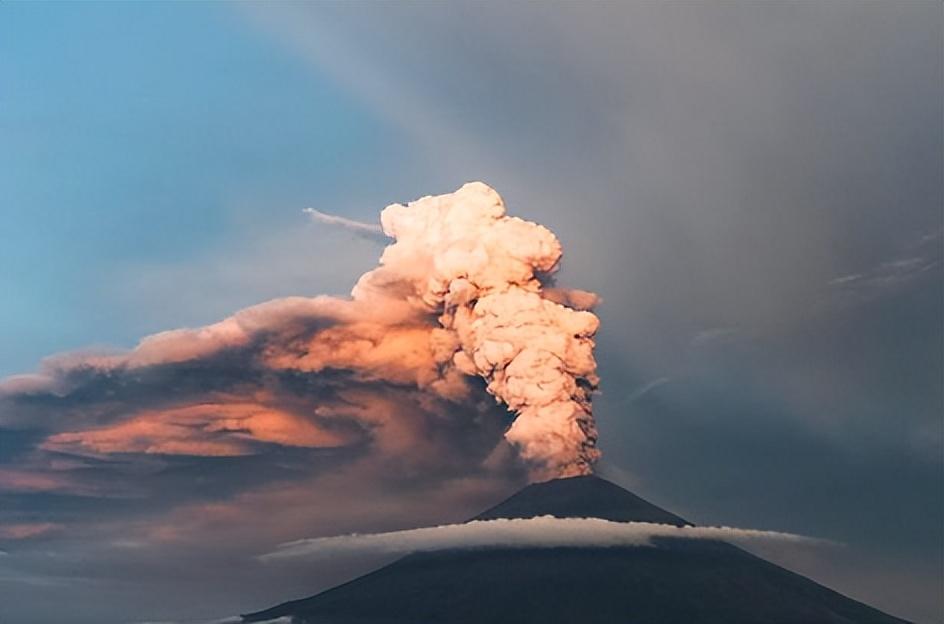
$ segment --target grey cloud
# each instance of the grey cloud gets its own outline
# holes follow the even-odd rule
[[[437,7],[386,7],[369,15],[344,7],[284,6],[265,11],[266,29],[321,70],[334,68],[342,84],[352,76],[383,75],[379,92],[352,86],[381,110],[392,100],[411,114],[398,120],[416,140],[412,157],[437,179],[480,177],[502,189],[509,203],[536,207],[536,218],[560,233],[567,253],[565,277],[603,295],[599,354],[603,394],[597,401],[602,449],[637,477],[644,492],[689,511],[721,515],[736,508],[740,524],[754,524],[753,514],[798,518],[798,530],[829,520],[837,538],[869,529],[853,541],[863,559],[833,576],[839,588],[854,592],[862,565],[882,569],[891,550],[899,560],[885,584],[905,588],[894,576],[910,568],[930,570],[939,582],[942,536],[928,527],[944,524],[940,493],[942,269],[882,264],[922,256],[908,246],[941,227],[944,46],[937,2],[863,3],[838,1],[826,4],[733,2],[720,5],[630,3],[548,9],[481,3]],[[943,604],[938,592],[896,599],[891,591],[886,608],[922,622],[938,621]],[[738,327],[737,340],[692,343],[692,337],[711,327]],[[908,277],[865,297],[875,280],[857,278],[829,286],[830,279],[880,274]],[[674,383],[652,389],[628,408],[621,388],[638,388],[665,376]],[[335,31],[318,51],[298,43],[307,33]],[[349,51],[370,74],[348,72]],[[873,488],[866,501],[855,498],[864,481]]]
[[[351,5],[255,5],[249,9],[269,36],[335,79],[404,130],[397,161],[356,190],[356,206],[382,205],[479,177],[501,189],[512,210],[519,205],[559,234],[566,252],[564,278],[603,295],[599,358],[603,393],[595,403],[605,455],[634,475],[639,493],[694,519],[779,527],[847,542],[842,558],[804,562],[802,572],[923,624],[940,621],[943,506],[941,494],[942,269],[915,270],[876,297],[841,296],[883,272],[898,275],[908,267],[881,264],[924,256],[918,241],[941,227],[942,195],[942,41],[939,2],[867,3],[836,1],[827,3],[621,4],[534,6],[491,3],[380,6],[368,14]],[[120,283],[139,285],[127,302],[155,328],[204,322],[264,298],[314,290],[343,291],[374,259],[357,245],[319,239],[288,227],[201,254],[195,265],[130,267]],[[247,575],[234,582],[262,608],[280,598]],[[298,187],[292,206],[314,201],[348,217],[359,212]],[[739,339],[692,346],[700,331],[737,326]],[[25,416],[64,403],[53,395],[17,404]],[[625,390],[664,377],[673,378],[627,406]],[[419,497],[398,504],[418,510],[400,521],[426,521],[443,511],[422,507]],[[301,596],[317,589],[288,574],[274,579]],[[0,451],[23,456],[24,437],[8,444],[5,430]],[[240,474],[253,474],[259,458],[235,458]],[[123,384],[100,379],[89,387],[120,394]],[[198,477],[203,467],[174,465],[182,480]],[[189,604],[225,603],[227,596],[190,596]],[[309,569],[321,588],[340,578]],[[76,504],[45,494],[63,514]],[[488,496],[453,501],[471,511]],[[181,595],[179,585],[161,583],[163,595]],[[313,499],[327,491],[321,481],[307,493]],[[158,596],[149,605],[157,612],[168,608]],[[830,279],[864,275],[829,287]],[[87,402],[81,417],[96,418]],[[216,570],[240,568],[228,560]],[[305,520],[322,518],[308,507]],[[398,507],[389,501],[378,516]]]

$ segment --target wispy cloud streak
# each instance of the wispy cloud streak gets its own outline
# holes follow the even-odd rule
[[[903,255],[883,261],[866,270],[836,277],[830,280],[827,285],[846,297],[852,296],[861,300],[868,300],[899,289],[926,275],[933,275],[939,272],[944,261],[942,241],[944,230],[936,229],[923,235],[914,243],[908,247]]]
[[[634,402],[647,394],[654,389],[671,381],[671,377],[660,377],[650,381],[640,386],[632,392],[626,401],[630,403]]]
[[[323,212],[310,207],[303,210],[315,222],[347,230],[362,237],[372,240],[382,242],[389,242],[390,238],[384,233],[382,227],[378,224],[374,224],[355,220],[344,217]]]

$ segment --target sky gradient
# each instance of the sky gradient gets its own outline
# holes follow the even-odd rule
[[[564,244],[562,284],[601,294],[597,355],[602,388],[594,403],[603,453],[600,474],[699,524],[734,526],[815,536],[844,545],[824,550],[765,545],[762,554],[857,599],[922,624],[943,623],[944,509],[942,406],[944,46],[939,2],[864,2],[751,2],[594,5],[193,3],[0,3],[0,346],[0,377],[33,372],[47,356],[83,348],[127,349],[152,332],[211,323],[276,296],[346,295],[358,276],[376,265],[382,243],[312,219],[306,208],[374,224],[382,207],[483,180],[502,193],[511,214],[546,225]],[[299,563],[262,564],[255,557],[293,539],[451,523],[473,515],[521,485],[522,474],[480,474],[458,459],[444,468],[438,455],[411,462],[390,451],[381,463],[363,463],[369,447],[331,451],[283,446],[235,458],[135,453],[93,459],[38,448],[51,433],[70,431],[86,397],[48,398],[0,406],[0,620],[29,624],[56,622],[65,603],[76,622],[114,623],[223,617],[311,593],[372,568],[378,557],[347,557],[325,568]],[[195,370],[165,370],[166,377],[97,380],[115,414],[200,383],[235,384],[242,366],[237,360],[211,380]],[[492,431],[465,439],[470,458],[487,446]],[[455,431],[436,439],[455,452]]]

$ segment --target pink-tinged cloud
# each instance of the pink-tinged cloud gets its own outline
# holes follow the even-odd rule
[[[0,539],[15,540],[25,539],[40,536],[60,529],[62,526],[54,523],[42,522],[44,523],[30,523],[0,524]]]
[[[42,361],[39,372],[8,377],[0,381],[0,399],[44,393],[63,395],[74,389],[75,383],[72,379],[77,374],[108,374],[133,371],[140,368],[207,360],[225,351],[250,347],[257,342],[260,351],[290,344],[301,336],[311,336],[320,327],[369,320],[384,326],[402,322],[415,313],[404,303],[391,302],[388,306],[366,306],[354,301],[325,296],[313,297],[287,297],[266,302],[244,309],[221,321],[204,327],[169,330],[145,337],[130,351],[81,351],[50,356]],[[0,413],[0,422],[11,415]]]
[[[65,475],[46,472],[35,472],[26,470],[0,469],[0,491],[19,492],[50,492],[71,490],[76,487],[72,479]]]
[[[82,454],[136,453],[177,455],[236,456],[252,454],[258,450],[253,443],[261,442],[296,447],[320,448],[341,446],[350,442],[349,438],[321,427],[303,417],[254,403],[208,403],[158,411],[141,412],[128,420],[103,428],[61,433],[49,437],[43,444],[44,449]]]
[[[381,381],[427,389],[446,399],[462,401],[468,394],[467,377],[455,369],[442,367],[442,354],[437,351],[440,332],[425,325],[413,324],[387,325],[369,321],[360,321],[326,328],[306,340],[285,345],[281,344],[272,345],[264,355],[265,365],[276,370],[293,370],[308,373],[317,373],[328,369],[356,371],[357,379],[364,381]]]

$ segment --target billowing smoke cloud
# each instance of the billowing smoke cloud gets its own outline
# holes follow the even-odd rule
[[[44,426],[52,431],[37,448],[49,452],[95,457],[118,454],[246,457],[273,447],[313,449],[370,448],[382,456],[445,465],[472,461],[484,466],[504,461],[492,433],[504,434],[535,479],[587,473],[599,455],[589,397],[597,385],[593,348],[598,319],[586,309],[598,301],[591,293],[543,287],[561,261],[560,243],[547,228],[506,215],[500,195],[482,183],[469,183],[454,193],[385,208],[381,217],[384,234],[396,240],[385,249],[378,267],[359,278],[350,299],[289,297],[253,306],[206,327],[168,331],[144,338],[129,352],[67,354],[47,359],[38,373],[0,381],[0,426]],[[60,482],[59,476],[48,472],[18,477],[18,484]],[[509,428],[506,412],[496,413],[495,398],[517,415]]]
[[[659,538],[718,540],[739,542],[766,541],[817,543],[821,540],[789,533],[727,527],[678,526],[640,522],[618,522],[595,518],[557,518],[550,515],[526,519],[497,519],[374,534],[359,534],[298,540],[281,545],[277,550],[259,557],[265,561],[300,558],[312,559],[368,553],[398,554],[453,549],[497,548],[606,547],[633,546],[657,546]]]
[[[380,267],[364,275],[352,291],[354,299],[368,304],[401,298],[437,317],[442,329],[431,332],[430,341],[438,365],[485,378],[489,391],[519,415],[506,435],[541,475],[552,476],[587,474],[599,454],[589,398],[598,381],[593,351],[598,319],[589,311],[572,309],[543,296],[541,279],[557,270],[562,251],[557,238],[543,226],[506,216],[502,198],[483,183],[469,183],[451,195],[424,198],[405,206],[392,204],[381,215],[384,232],[397,240],[384,251]],[[595,298],[585,293],[557,298],[593,304]]]

